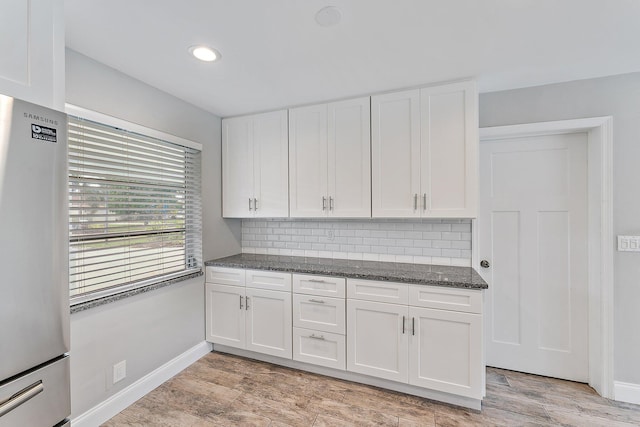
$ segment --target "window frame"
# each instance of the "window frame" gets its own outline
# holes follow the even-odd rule
[[[71,104],[65,104],[65,110],[66,114],[129,132],[156,139],[202,152],[202,144],[164,132],[131,122]],[[109,287],[103,289],[72,296],[70,294],[70,305],[72,309],[80,305],[106,299],[115,295],[126,294],[133,291],[144,290],[143,288],[154,288],[159,285],[178,282],[202,274],[202,265],[197,267],[146,279]],[[202,254],[202,239],[200,239],[200,251]],[[200,213],[202,208],[202,202],[200,202]],[[67,206],[67,216],[69,213],[69,206]],[[72,242],[69,238],[67,246]],[[202,231],[202,222],[199,227]],[[70,275],[70,270],[65,273]],[[70,286],[67,292],[71,292]]]

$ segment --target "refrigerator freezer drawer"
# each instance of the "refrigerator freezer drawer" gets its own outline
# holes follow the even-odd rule
[[[67,356],[0,386],[0,415],[0,427],[18,426],[41,427],[48,427],[56,425],[70,416],[70,410],[69,356]]]

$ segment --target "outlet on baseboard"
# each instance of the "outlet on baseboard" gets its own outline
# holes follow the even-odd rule
[[[124,361],[119,362],[114,365],[113,366],[113,384],[114,384],[126,378],[126,360],[122,360]]]

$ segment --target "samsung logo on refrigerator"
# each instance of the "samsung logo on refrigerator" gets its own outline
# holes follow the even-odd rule
[[[41,115],[24,112],[24,118],[35,120],[46,124],[50,124],[56,126],[58,126],[58,121],[56,120],[50,119]]]
[[[35,124],[31,124],[31,130],[32,138],[39,140],[44,142],[57,143],[57,133],[56,129],[37,125]]]

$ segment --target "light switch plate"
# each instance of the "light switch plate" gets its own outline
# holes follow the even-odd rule
[[[628,236],[618,235],[618,251],[640,252],[640,236]]]

